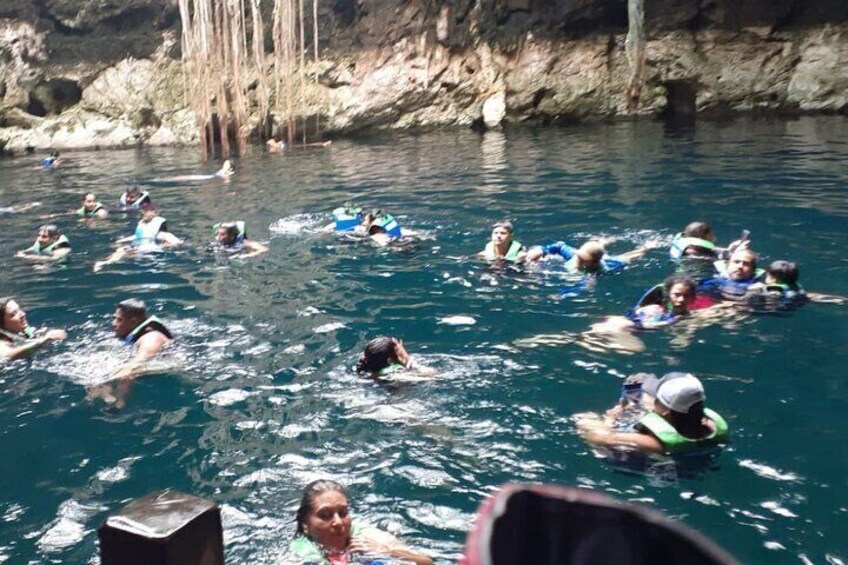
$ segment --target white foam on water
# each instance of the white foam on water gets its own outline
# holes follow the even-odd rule
[[[456,315],[442,318],[438,320],[438,324],[451,325],[472,325],[476,324],[476,320],[472,317],[468,316]]]

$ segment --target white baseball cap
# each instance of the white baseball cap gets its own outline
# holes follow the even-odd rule
[[[664,405],[676,412],[686,414],[692,406],[698,402],[703,402],[706,398],[703,386],[699,379],[691,375],[686,375],[668,380],[660,385],[656,398]]]

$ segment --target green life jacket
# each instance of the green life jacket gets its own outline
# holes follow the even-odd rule
[[[696,439],[691,439],[682,435],[666,420],[655,412],[650,412],[642,418],[638,422],[659,439],[665,449],[672,450],[686,446],[690,446],[702,443],[719,441],[726,437],[728,432],[728,426],[724,418],[711,409],[705,408],[704,414],[715,426],[715,430],[707,437]]]
[[[377,374],[379,376],[385,376],[394,373],[406,370],[406,367],[403,365],[395,363],[384,368],[378,371]]]
[[[509,261],[517,261],[519,253],[521,252],[523,246],[519,241],[513,240],[511,243],[509,248],[506,253],[502,258],[497,256],[493,242],[487,243],[485,251],[486,259],[491,260],[503,259]]]
[[[29,253],[39,255],[51,255],[54,249],[61,244],[65,244],[70,247],[70,243],[67,237],[63,234],[55,241],[43,248],[40,245],[37,240],[27,251]]]
[[[101,202],[97,201],[94,206],[93,210],[88,211],[84,205],[76,211],[76,215],[83,217],[90,217],[96,215],[103,207]]]
[[[711,241],[699,238],[684,236],[682,233],[677,235],[671,244],[669,252],[672,259],[675,260],[681,259],[685,254],[686,249],[690,247],[695,247],[709,251],[714,255],[716,250],[716,245]]]
[[[141,337],[141,332],[149,326],[153,325],[155,330],[159,331],[165,335],[168,339],[173,339],[173,335],[171,333],[160,319],[154,315],[151,315],[140,324],[125,337],[124,340],[127,344],[134,344],[139,337]]]
[[[323,550],[320,545],[305,535],[298,534],[289,544],[289,553],[295,555],[303,565],[329,565],[329,561],[326,557]],[[361,534],[361,529],[357,523],[353,522],[351,526],[351,535],[354,536]]]

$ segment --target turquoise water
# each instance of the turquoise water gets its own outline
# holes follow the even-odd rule
[[[91,271],[92,262],[109,254],[109,241],[132,232],[134,221],[119,214],[90,227],[68,217],[57,220],[75,244],[70,262],[44,271],[10,258],[14,251],[30,244],[41,215],[76,207],[79,193],[94,189],[105,202],[117,200],[122,180],[210,172],[216,165],[199,161],[193,148],[69,153],[66,168],[51,172],[33,170],[34,159],[0,160],[0,207],[41,200],[42,206],[27,213],[1,216],[0,253],[5,259],[0,295],[16,294],[34,324],[68,328],[69,340],[29,361],[3,366],[0,375],[0,562],[96,562],[96,529],[110,512],[154,489],[169,487],[212,498],[223,506],[226,552],[230,563],[272,563],[292,536],[294,512],[302,485],[319,476],[333,476],[350,486],[356,514],[435,554],[441,563],[455,562],[480,499],[505,481],[555,482],[589,488],[650,505],[705,532],[744,562],[844,562],[848,557],[846,432],[848,313],[845,306],[811,304],[788,316],[755,316],[696,328],[680,326],[645,336],[646,351],[631,356],[567,345],[526,350],[512,343],[542,333],[579,332],[604,315],[624,312],[645,289],[670,273],[666,250],[655,250],[623,273],[601,279],[593,290],[568,300],[556,297],[564,282],[556,273],[498,271],[463,257],[483,248],[492,221],[512,217],[523,243],[614,235],[613,251],[624,251],[646,240],[666,240],[692,219],[709,218],[725,243],[747,228],[763,257],[796,259],[808,290],[848,295],[848,266],[843,249],[848,233],[848,119],[825,117],[789,121],[741,120],[677,129],[650,122],[497,133],[453,132],[340,140],[326,149],[245,157],[234,180],[150,188],[173,232],[189,243],[174,253]],[[622,376],[635,371],[689,370],[704,379],[710,404],[728,417],[734,438],[713,469],[682,479],[666,467],[647,474],[624,473],[595,456],[576,435],[569,415],[612,405]],[[109,325],[115,302],[130,296],[142,297],[179,335],[178,344],[134,389],[126,410],[115,413],[84,401],[85,386],[100,382],[129,355],[111,335]],[[381,205],[429,237],[402,251],[378,249],[311,233],[335,205],[354,198],[364,205]],[[443,378],[414,386],[390,388],[359,380],[349,370],[367,340],[378,334],[397,334],[420,361],[439,369]],[[270,252],[250,261],[216,259],[204,250],[214,222],[244,218],[252,238],[270,242]],[[454,316],[473,317],[474,325],[444,323]]]

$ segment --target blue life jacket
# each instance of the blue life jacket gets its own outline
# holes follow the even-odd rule
[[[345,206],[334,209],[332,213],[332,217],[335,225],[335,230],[341,232],[351,231],[361,224],[362,218],[362,208],[353,206]]]
[[[391,239],[402,238],[402,231],[396,219],[391,214],[385,213],[384,215],[374,220],[372,227],[376,226],[385,231]]]

